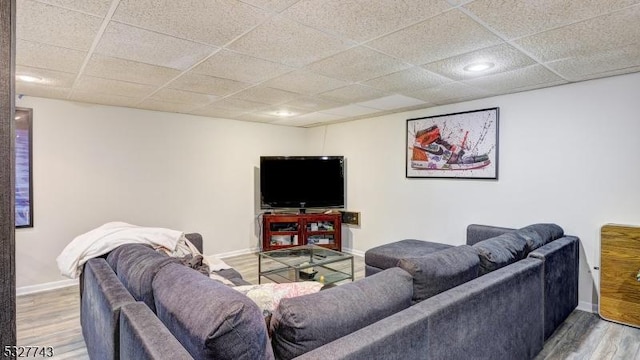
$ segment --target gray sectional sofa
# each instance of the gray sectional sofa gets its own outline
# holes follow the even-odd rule
[[[402,269],[392,268],[365,279],[305,296],[283,299],[277,311],[269,319],[269,329],[262,310],[248,297],[225,284],[214,280],[145,245],[130,244],[120,246],[105,256],[89,260],[84,267],[81,280],[81,326],[90,359],[273,359],[291,359],[409,307],[413,292],[412,277]],[[217,272],[236,285],[248,285],[237,271],[230,269]],[[197,247],[201,248],[201,241],[196,240]]]
[[[244,295],[144,246],[125,244],[104,257],[90,260],[84,268],[81,290],[81,323],[89,355],[93,359],[373,359],[532,359],[541,349],[544,341],[577,305],[578,238],[558,233],[558,226],[536,226],[517,230],[478,225],[469,225],[466,245],[458,247],[414,240],[390,244],[367,252],[367,277],[313,294],[283,299],[267,323],[259,307]],[[236,271],[226,270],[222,275],[236,284],[247,284]],[[192,241],[201,249],[201,238]]]
[[[393,263],[411,273],[414,279],[414,306],[305,355],[301,358],[320,359],[331,353],[331,358],[350,359],[395,359],[405,358],[430,359],[531,359],[542,349],[543,344],[576,307],[578,302],[579,238],[565,234],[559,226],[552,224],[534,224],[518,230],[514,229],[473,224],[467,227],[467,245],[453,246],[417,240],[403,240],[371,249],[365,253],[365,272],[369,277]]]

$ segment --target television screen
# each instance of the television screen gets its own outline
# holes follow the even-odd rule
[[[261,209],[284,208],[344,208],[344,158],[340,156],[292,156],[286,157],[264,156],[260,158],[260,181]]]

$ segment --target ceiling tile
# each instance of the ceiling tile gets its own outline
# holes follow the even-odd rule
[[[319,111],[324,109],[338,107],[346,104],[340,102],[327,100],[317,97],[303,96],[287,102],[282,105],[289,105],[294,107],[301,108],[313,111]]]
[[[74,91],[71,100],[81,102],[98,104],[116,106],[132,107],[141,100],[139,98],[133,98],[110,94],[99,94],[91,92],[90,93]]]
[[[168,0],[121,0],[113,18],[118,21],[166,34],[221,47],[263,21],[267,17],[267,13],[254,7],[237,1],[225,0],[186,0],[182,1]]]
[[[268,11],[280,12],[300,0],[239,0],[245,3],[253,5],[263,9],[270,10]]]
[[[299,116],[290,118],[286,118],[274,121],[273,124],[284,125],[302,126],[320,123],[329,122],[337,120],[344,118],[343,116],[315,112],[313,113],[306,114]]]
[[[516,0],[478,0],[464,6],[484,22],[508,38],[512,39],[536,33],[611,12],[639,2],[638,0],[573,0],[569,1],[547,0],[526,1]]]
[[[230,44],[228,48],[248,55],[296,67],[300,67],[344,50],[352,44],[317,30],[302,25],[296,22],[276,16]]]
[[[428,63],[468,52],[498,44],[502,42],[499,38],[456,9],[370,42],[367,45],[417,65]]]
[[[153,94],[149,99],[159,101],[175,103],[196,105],[201,106],[205,105],[218,98],[216,96],[180,90],[170,89],[164,88]]]
[[[15,93],[18,95],[22,95],[40,97],[60,99],[66,99],[68,96],[71,90],[70,88],[57,87],[16,81],[15,88]]]
[[[362,115],[371,114],[381,111],[378,109],[370,108],[353,104],[349,104],[351,105],[346,105],[341,107],[328,109],[323,110],[322,113],[330,114],[335,115],[347,117],[348,116],[357,116]]]
[[[188,112],[195,115],[211,117],[220,118],[234,118],[246,112],[244,111],[228,110],[217,107],[211,105],[207,105],[207,106],[194,109]]]
[[[453,7],[455,7],[463,5],[470,2],[474,1],[476,0],[444,0]]]
[[[107,13],[111,5],[112,0],[38,0],[41,2],[47,3],[53,5],[83,12],[101,17],[104,17]]]
[[[154,99],[147,99],[142,102],[134,106],[137,108],[159,111],[167,112],[182,113],[187,113],[194,108],[194,104],[176,103],[163,101],[159,101]]]
[[[106,79],[83,75],[74,86],[74,92],[76,91],[88,93],[105,94],[118,95],[127,97],[140,98],[147,96],[154,91],[155,87],[135,83],[116,80]]]
[[[640,24],[640,5],[610,14],[527,37],[514,42],[541,61],[546,62],[575,57],[584,57],[595,56],[614,50],[637,44],[640,37],[640,26],[629,26],[629,24]]]
[[[98,31],[102,22],[101,18],[29,0],[17,1],[17,11],[16,38],[19,39],[33,41],[66,48],[84,51],[89,50]]]
[[[213,52],[216,48],[193,42],[114,22],[110,22],[95,51],[99,54],[160,66],[183,70],[187,69]]]
[[[390,94],[367,86],[356,84],[333,90],[318,95],[320,97],[327,100],[345,103],[357,102],[369,100],[385,96]]]
[[[410,96],[423,100],[429,103],[438,105],[456,102],[459,102],[491,95],[491,93],[477,89],[459,82],[454,82],[435,87],[416,91],[410,94]]]
[[[549,84],[556,85],[567,82],[541,65],[537,64],[528,67],[482,77],[463,82],[474,87],[480,89],[496,94],[502,94],[527,89],[531,86],[535,86],[543,84]]]
[[[225,50],[221,50],[193,69],[193,72],[201,74],[207,75],[255,84],[294,70],[294,68],[277,63]]]
[[[428,70],[446,77],[456,80],[462,80],[474,78],[507,71],[528,66],[535,63],[532,59],[523,53],[509,45],[505,44],[495,46],[475,51],[436,62],[424,65],[422,66]],[[464,67],[472,64],[481,62],[494,64],[493,68],[480,72],[473,72],[465,71]]]
[[[127,60],[94,54],[89,61],[84,71],[84,74],[97,77],[112,79],[151,85],[162,85],[182,73],[174,69]]]
[[[75,74],[45,69],[22,66],[16,66],[15,72],[16,76],[25,75],[41,79],[35,82],[35,84],[43,86],[49,86],[63,88],[71,88],[76,77]],[[17,78],[15,83],[25,83]]]
[[[235,117],[235,119],[253,122],[270,123],[277,120],[282,118],[274,116],[269,115],[258,112],[252,112],[250,113],[246,113]]]
[[[388,92],[408,92],[420,89],[437,86],[452,81],[449,79],[428,71],[419,67],[410,67],[412,68],[390,74],[364,82],[363,84]]]
[[[578,81],[635,72],[639,71],[636,67],[640,66],[640,43],[631,45],[585,56],[577,57],[570,57],[547,63],[546,65],[567,79],[573,81]]]
[[[191,91],[219,96],[226,96],[253,85],[247,83],[205,75],[197,74],[192,71],[183,75],[169,84],[168,87],[176,89]]]
[[[356,105],[382,110],[390,110],[403,108],[413,106],[421,105],[425,105],[427,103],[425,101],[397,94],[380,98],[358,103]]]
[[[263,86],[258,86],[244,90],[229,97],[229,99],[242,100],[264,103],[265,104],[280,104],[291,100],[300,96],[299,94],[277,89],[275,89]]]
[[[78,73],[86,55],[86,52],[80,51],[54,46],[23,40],[16,40],[16,64],[18,65],[48,69],[72,73]]]
[[[361,42],[374,38],[420,21],[438,14],[450,7],[442,0],[410,0],[400,1],[378,0],[302,0],[283,12],[283,15],[309,26],[334,33]]]
[[[308,69],[321,74],[340,79],[356,82],[370,79],[409,68],[411,65],[383,54],[371,49],[364,47],[357,47],[316,62],[308,66]]]
[[[243,112],[256,111],[265,108],[267,105],[260,103],[245,100],[225,98],[220,100],[216,101],[209,105],[212,108],[218,108],[224,110]]]
[[[297,70],[267,81],[261,85],[263,85],[279,89],[285,90],[302,94],[306,94],[310,95],[331,90],[349,85],[349,83],[305,70]]]

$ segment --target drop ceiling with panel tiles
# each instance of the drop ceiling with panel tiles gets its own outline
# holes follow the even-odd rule
[[[204,116],[305,127],[363,118],[640,71],[640,0],[306,0],[17,0],[16,90],[17,94]],[[488,63],[489,69],[473,72],[467,69],[477,63]]]

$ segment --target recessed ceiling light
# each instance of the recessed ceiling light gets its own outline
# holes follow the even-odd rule
[[[43,82],[43,78],[35,76],[20,74],[22,75],[17,75],[16,78],[21,81],[28,82]]]
[[[276,116],[283,117],[289,117],[295,115],[294,113],[286,110],[279,110],[281,111],[277,111],[274,113]]]
[[[480,63],[475,63],[468,65],[463,68],[465,71],[472,72],[480,72],[493,68],[495,65],[493,63],[487,62],[478,62]]]

